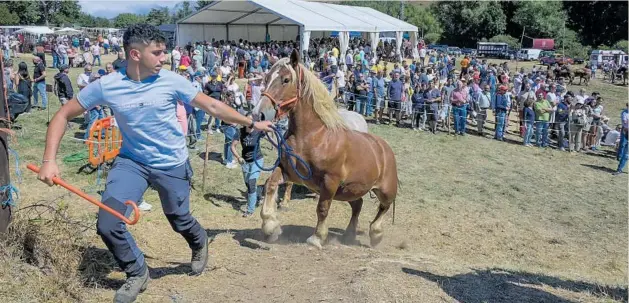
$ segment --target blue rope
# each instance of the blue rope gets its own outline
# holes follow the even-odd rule
[[[11,207],[16,206],[16,202],[19,197],[19,191],[13,184],[9,183],[9,184],[2,186],[0,186],[0,192],[4,192],[6,195],[6,200],[1,203],[1,207],[13,206]],[[13,198],[13,194],[15,194],[15,198]]]
[[[14,156],[15,160],[15,172],[17,179],[17,183],[20,184],[22,183],[23,177],[22,179],[22,174],[20,169],[19,160],[19,156],[17,152],[10,148],[8,148],[8,151]]]
[[[264,171],[272,171],[279,166],[282,155],[288,156],[288,161],[293,169],[299,177],[303,180],[308,180],[312,177],[312,173],[311,169],[306,161],[298,155],[294,153],[292,147],[289,146],[285,139],[281,134],[278,127],[274,125],[273,129],[273,133],[276,138],[277,145],[272,143],[277,150],[278,155],[276,160],[274,164],[270,167],[266,168],[262,166],[256,161],[254,161],[255,165],[259,168]],[[259,136],[257,140],[256,144],[254,148],[254,160],[259,153],[260,141],[263,136]],[[305,176],[300,173],[296,166],[299,161],[307,170],[307,175]],[[273,142],[270,136],[267,132],[266,135],[270,142]],[[295,163],[291,159],[291,157],[296,159]]]

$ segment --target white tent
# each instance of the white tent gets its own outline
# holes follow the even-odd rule
[[[346,51],[349,41],[349,32],[354,31],[367,33],[371,39],[374,53],[380,32],[396,32],[398,54],[401,47],[403,31],[410,32],[412,42],[416,45],[417,37],[417,27],[370,8],[365,7],[345,6],[319,2],[310,2],[298,0],[259,0],[229,1],[225,0],[213,2],[197,12],[177,22],[176,38],[178,44],[215,39],[216,40],[235,40],[240,39],[258,42],[272,40],[284,41],[295,40],[300,35],[300,49],[304,50],[308,49],[310,37],[316,37],[329,36],[331,32],[339,31],[340,46],[342,55]]]
[[[83,31],[72,28],[70,28],[66,27],[55,31],[55,34],[62,35],[77,35],[82,33]]]
[[[14,32],[17,33],[24,33],[36,35],[48,34],[52,34],[55,32],[54,31],[47,27],[43,26],[34,26],[32,27],[26,27],[17,31]]]

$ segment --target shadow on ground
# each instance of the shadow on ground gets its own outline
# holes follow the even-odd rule
[[[431,273],[404,267],[402,271],[408,274],[420,277],[436,283],[452,298],[460,302],[551,302],[562,303],[575,302],[558,296],[538,288],[536,288],[545,285],[558,289],[563,289],[575,292],[587,292],[595,296],[626,302],[628,298],[627,288],[599,285],[579,281],[565,280],[559,278],[543,275],[495,268],[484,270],[475,270],[469,273],[452,276],[442,276]]]
[[[232,234],[232,238],[238,242],[240,246],[255,249],[267,249],[268,247],[264,236],[260,228],[254,229],[217,229],[219,230],[206,229],[209,238],[212,239],[218,235],[224,233]],[[306,243],[307,238],[311,236],[314,232],[314,228],[310,226],[286,225],[282,225],[282,233],[274,244],[301,244]],[[344,230],[336,228],[329,228],[328,242],[337,241],[341,242]]]

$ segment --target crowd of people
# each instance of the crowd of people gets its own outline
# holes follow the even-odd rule
[[[535,66],[530,70],[511,71],[507,63],[491,64],[474,56],[455,56],[429,49],[420,41],[415,59],[408,40],[403,43],[403,55],[410,58],[394,64],[390,71],[385,58],[396,58],[394,46],[386,42],[379,42],[374,52],[370,42],[357,38],[351,40],[346,54],[341,54],[337,38],[312,39],[310,51],[304,52],[304,64],[317,74],[339,104],[372,119],[374,123],[394,124],[399,127],[436,134],[454,131],[455,135],[464,136],[469,133],[489,137],[488,124],[494,123],[493,138],[504,142],[513,116],[517,117],[517,129],[512,135],[520,136],[524,146],[548,147],[552,145],[561,151],[580,152],[600,149],[602,145],[617,146],[619,161],[626,144],[627,123],[625,114],[620,125],[610,126],[604,112],[603,97],[599,92],[587,93],[583,88],[576,93],[569,91],[563,77],[552,77],[552,69]],[[297,44],[293,42],[276,42],[256,43],[240,40],[190,43],[183,47],[175,46],[168,59],[172,70],[190,81],[197,90],[229,105],[243,114],[249,112],[260,100],[264,86],[264,76],[276,60],[289,56]],[[55,76],[53,91],[63,104],[73,97],[72,80],[68,75],[70,67],[66,55],[70,49],[91,54],[93,62],[100,64],[100,51],[117,53],[119,59],[105,64],[105,68],[95,71],[89,62],[83,65],[84,72],[79,74],[75,82],[80,90],[92,81],[123,68],[126,62],[117,37],[108,37],[92,45],[86,38],[82,45],[76,45],[74,38],[62,37],[49,37],[54,46],[52,66],[60,70]],[[262,160],[237,155],[232,145],[244,138],[236,127],[207,115],[203,110],[181,103],[177,107],[177,116],[188,137],[188,148],[195,149],[197,141],[203,140],[202,129],[206,125],[210,134],[215,132],[224,134],[223,164],[228,168],[245,167],[257,178],[260,170],[245,163]],[[27,63],[19,62],[17,71],[13,71],[13,62],[9,60],[5,72],[8,85],[15,91],[29,99],[28,113],[33,108],[46,109],[47,105],[45,61],[37,54],[33,58],[33,76],[29,76]],[[84,127],[89,130],[93,122],[113,113],[100,106],[86,111]],[[236,79],[247,79],[244,88],[237,84]],[[143,202],[143,207],[150,208],[150,204]],[[286,129],[287,121],[280,123]],[[86,131],[84,140],[91,135]],[[247,214],[253,213],[250,206]],[[616,171],[622,171],[623,164]]]

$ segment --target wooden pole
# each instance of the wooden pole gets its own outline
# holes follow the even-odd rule
[[[523,30],[520,42],[520,50],[522,49],[522,45],[525,32],[525,27],[524,25]],[[516,53],[515,59],[516,57],[516,71],[514,72],[518,72],[518,62],[519,62],[517,54]]]
[[[205,155],[204,158],[203,174],[202,179],[203,177],[202,186],[202,192],[205,193],[204,189],[205,189],[206,180],[206,176],[207,164],[209,156],[209,148],[210,136],[209,136],[211,128],[211,125],[208,124],[208,130],[206,133]]]
[[[9,185],[10,183],[9,159],[8,154],[8,140],[6,132],[0,132],[0,186]],[[10,125],[3,119],[8,119],[8,104],[6,98],[6,90],[4,78],[4,62],[2,56],[0,56],[0,124],[0,128],[10,128]],[[12,215],[12,207],[10,206],[2,207],[0,204],[0,233],[5,233],[11,221]],[[8,198],[9,191],[0,192],[0,203],[4,201]]]

